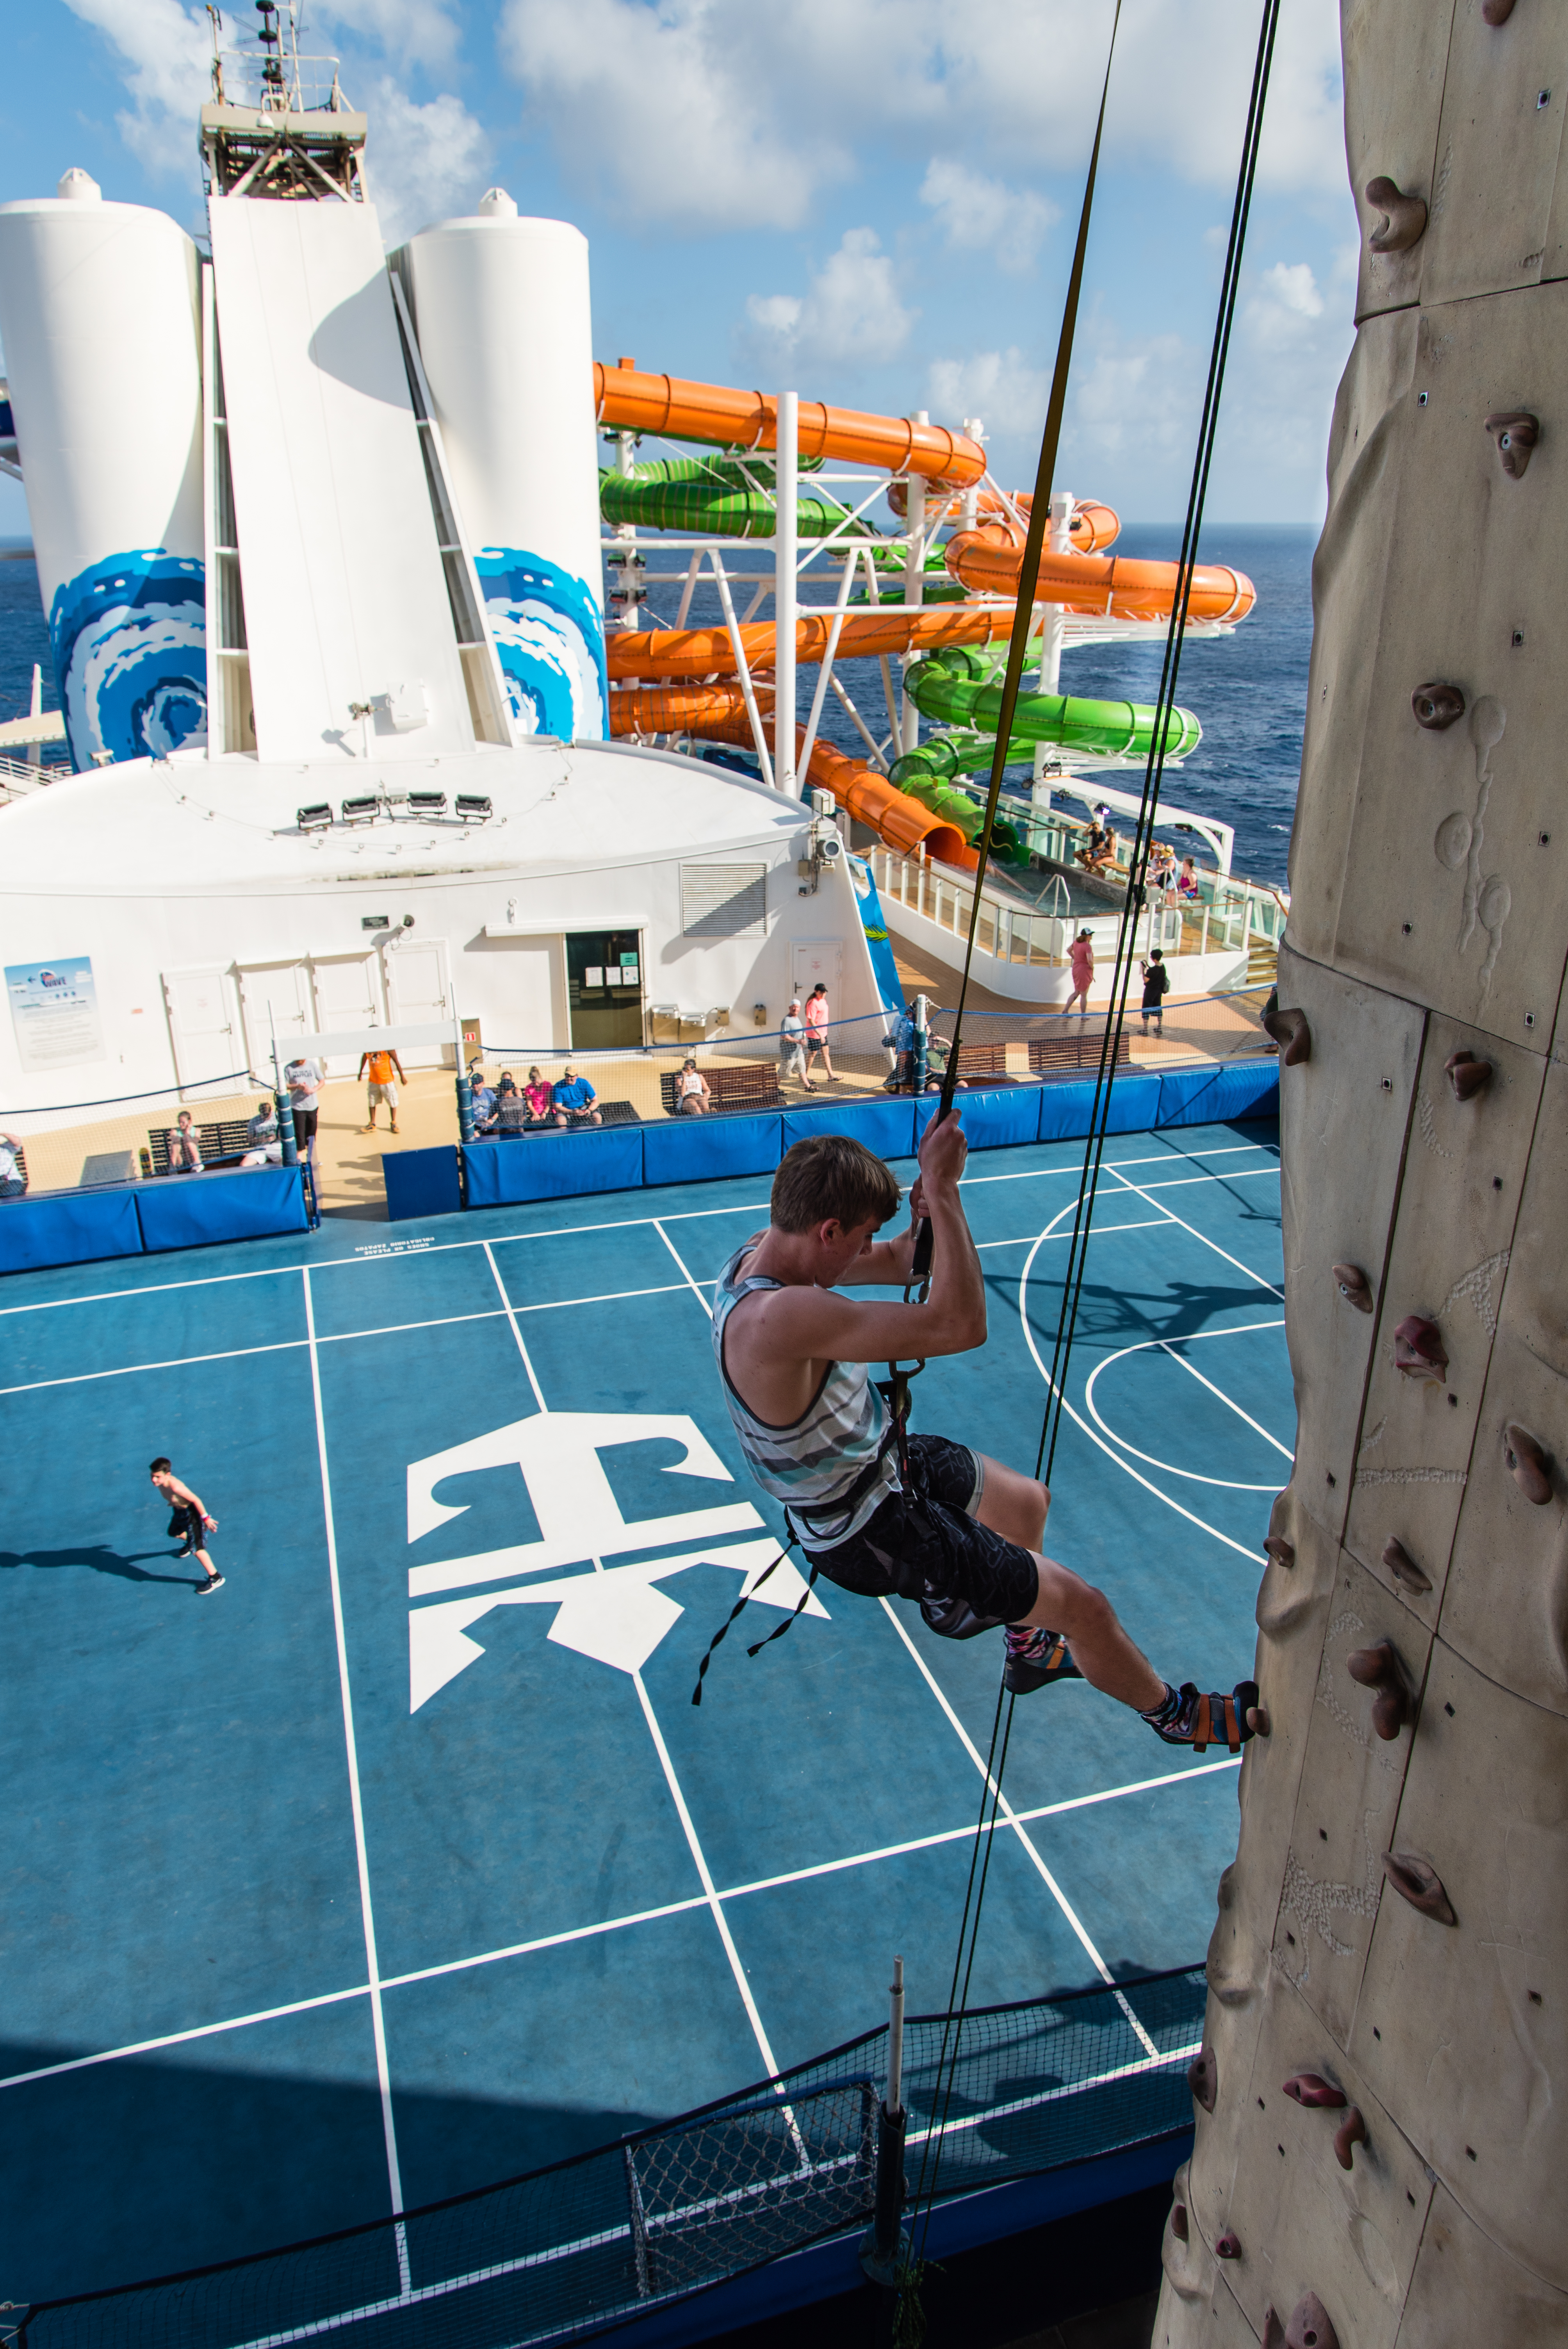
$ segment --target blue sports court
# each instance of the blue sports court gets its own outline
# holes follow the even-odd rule
[[[775,1550],[776,1510],[746,1480],[712,1366],[707,1301],[719,1263],[767,1216],[764,1175],[299,1236],[16,1277],[0,1288],[0,1387],[7,1402],[5,1715],[4,2298],[21,2302],[198,2265],[409,2208],[605,2141],[809,2057],[880,2020],[892,1952],[904,1954],[912,2013],[944,2003],[1001,1660],[1000,1638],[944,1643],[907,1608],[823,1586],[785,1639],[746,1657],[801,1593],[792,1568],[776,1571],[689,1701],[708,1638]],[[1272,1495],[1287,1480],[1295,1414],[1283,1329],[1277,1139],[1256,1123],[1109,1138],[1056,1464],[1047,1547],[1102,1586],[1163,1674],[1226,1689],[1252,1668],[1253,1600]],[[1171,1749],[1084,1684],[1018,1702],[972,2003],[1136,1977],[1202,1958],[1236,1829],[1234,1761]],[[985,1351],[931,1366],[915,1387],[914,1422],[1033,1468],[1083,1145],[1064,1142],[976,1154],[964,1188],[992,1295]],[[222,1590],[199,1600],[146,1469],[163,1452],[214,1513]]]

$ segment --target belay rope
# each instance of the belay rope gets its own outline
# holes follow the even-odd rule
[[[1036,1471],[1048,1482],[1060,1422],[1132,968],[1137,920],[1146,900],[1146,877],[1163,773],[1168,713],[1173,709],[1199,537],[1208,485],[1281,2],[1264,0],[1253,77],[1171,618],[1112,973],[1111,1006],[1101,1044]],[[911,2254],[900,2268],[892,2332],[900,2349],[913,2349],[924,2333],[918,2289],[937,2192],[946,2123],[955,2085],[990,1857],[995,1837],[1015,1700],[1001,1682],[998,1689],[931,2108],[912,2206]],[[969,942],[943,1096],[945,1115],[956,1078],[963,1011],[980,908],[980,895],[1007,750],[1031,608],[1024,598],[1036,579],[1053,480],[1120,3],[1117,8],[1057,354],[1024,559],[974,892]]]

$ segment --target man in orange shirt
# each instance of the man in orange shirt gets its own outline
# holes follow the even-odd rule
[[[397,1112],[398,1097],[394,1078],[406,1081],[397,1052],[389,1050],[370,1050],[362,1054],[359,1075],[367,1076],[368,1125],[361,1131],[375,1132],[377,1107],[384,1102],[389,1108],[391,1133],[398,1133]]]

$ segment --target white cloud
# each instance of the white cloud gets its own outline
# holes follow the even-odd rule
[[[1306,263],[1272,264],[1245,289],[1233,349],[1221,434],[1229,458],[1240,456],[1252,465],[1310,475],[1315,483],[1321,473],[1335,392],[1354,337],[1353,309],[1358,247],[1349,243],[1336,253],[1325,287]]]
[[[1243,324],[1260,348],[1274,351],[1297,350],[1315,339],[1315,323],[1324,317],[1326,305],[1311,266],[1305,262],[1292,264],[1276,263],[1264,272],[1243,308]]]
[[[1003,182],[972,171],[954,158],[933,158],[919,191],[920,201],[933,209],[950,248],[957,250],[993,250],[998,268],[1012,274],[1028,270],[1047,229],[1060,216],[1057,208],[1032,191],[1013,191]]]
[[[206,9],[181,6],[179,0],[66,0],[74,14],[106,36],[127,67],[126,86],[133,108],[116,116],[121,134],[144,168],[157,176],[173,171],[194,181],[197,165],[196,122],[199,107],[211,96],[211,39]]]
[[[452,0],[313,0],[309,18],[368,39],[398,63],[437,67],[448,64],[456,52],[460,30],[450,11]],[[321,45],[307,30],[306,47],[315,51]]]
[[[508,0],[500,37],[503,55],[565,160],[608,177],[641,220],[721,229],[795,226],[804,218],[815,187],[848,169],[843,152],[813,132],[820,108],[797,115],[747,68],[747,19],[723,0]]]
[[[875,363],[895,356],[907,340],[916,313],[905,308],[898,296],[892,263],[870,227],[847,230],[840,245],[809,284],[806,295],[752,295],[747,302],[748,340],[759,362],[774,367],[850,367]]]
[[[751,0],[503,0],[501,53],[525,92],[531,127],[549,134],[564,160],[603,172],[645,222],[696,227],[798,226],[822,188],[850,176],[861,160],[906,153],[911,132],[956,162],[973,182],[1005,160],[1037,172],[1043,153],[1057,170],[1081,171],[1088,150],[1111,17],[1109,0],[1029,0],[1028,6],[953,8],[952,0],[797,0],[769,9]],[[1253,63],[1253,28],[1234,0],[1125,0],[1107,129],[1107,166],[1163,171],[1207,186],[1233,182]],[[1278,35],[1259,177],[1265,189],[1315,191],[1345,187],[1336,0],[1292,0]]]
[[[482,127],[453,95],[444,94],[425,104],[415,103],[390,78],[383,78],[367,94],[366,177],[386,243],[394,245],[435,219],[470,210],[486,181],[490,145]]]
[[[979,418],[989,438],[1006,440],[1037,439],[1043,428],[1050,381],[1049,370],[1030,367],[1016,346],[1006,350],[975,354],[962,360],[944,359],[933,363],[928,375],[928,405],[935,420],[955,426],[969,418]]]

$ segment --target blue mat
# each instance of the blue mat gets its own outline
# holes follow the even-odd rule
[[[140,1252],[142,1244],[133,1190],[127,1186],[69,1194],[42,1195],[0,1204],[0,1271],[10,1272],[64,1265]]]
[[[239,1172],[170,1177],[135,1187],[134,1195],[143,1248],[150,1253],[307,1229],[302,1172],[298,1166],[268,1165]]]

